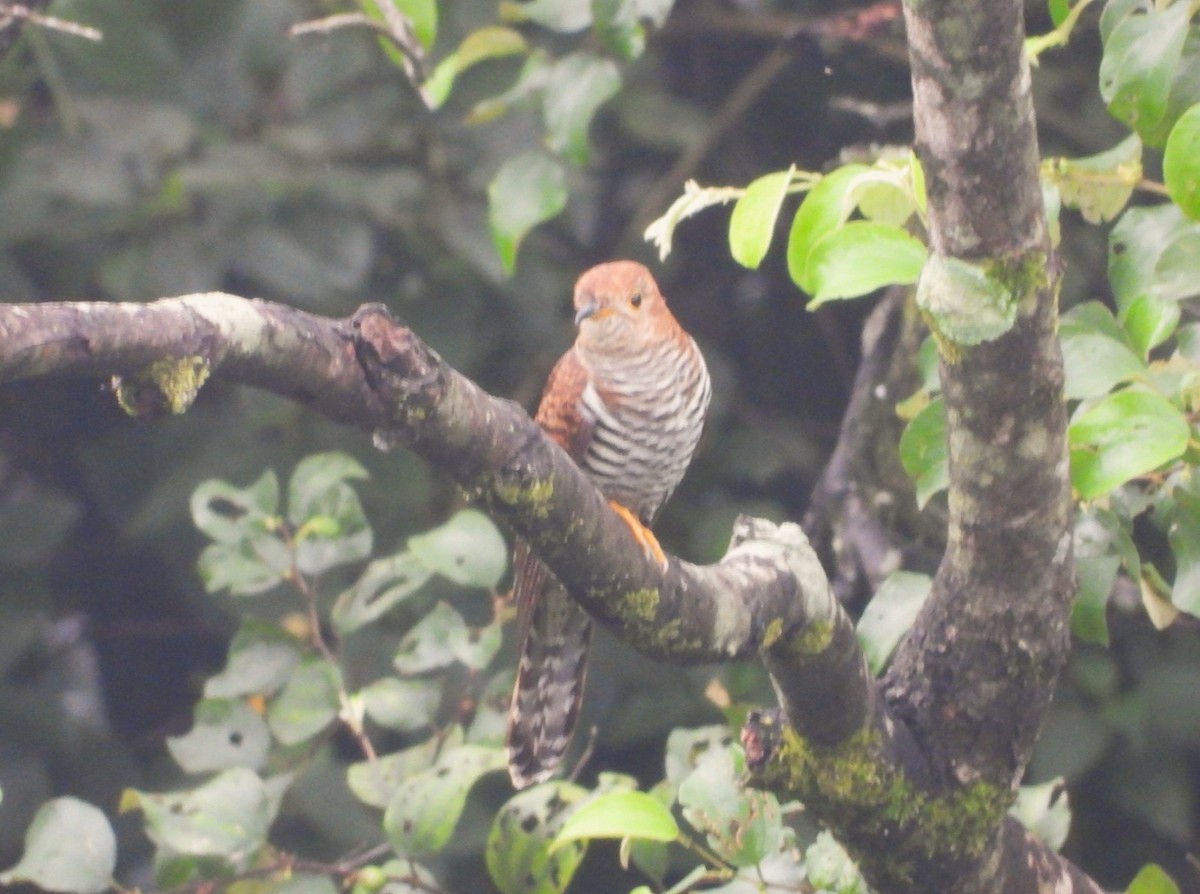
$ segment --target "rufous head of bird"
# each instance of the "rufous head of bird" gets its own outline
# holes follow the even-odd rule
[[[574,291],[575,322],[578,329],[576,346],[586,351],[633,352],[673,334],[678,327],[652,275],[643,265],[630,261],[613,261],[591,268],[579,278]]]

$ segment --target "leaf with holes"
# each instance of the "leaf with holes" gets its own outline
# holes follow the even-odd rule
[[[270,521],[277,516],[280,492],[278,480],[274,472],[268,469],[256,482],[245,488],[238,488],[228,482],[212,479],[201,483],[193,492],[190,502],[190,509],[194,525],[211,539],[219,543],[234,543],[257,536],[271,528]]]
[[[408,550],[397,554],[370,562],[358,580],[339,595],[331,610],[331,620],[339,636],[345,636],[374,621],[421,589],[434,572]]]
[[[485,853],[487,867],[493,881],[502,894],[562,894],[570,884],[586,852],[586,842],[572,842],[551,851],[551,843],[575,806],[591,795],[586,789],[566,781],[551,781],[517,793],[498,812],[489,831]]]
[[[778,801],[772,793],[743,787],[739,781],[745,772],[745,757],[740,747],[732,746],[722,750],[710,751],[680,784],[677,797],[685,820],[706,838],[707,844],[721,857],[737,867],[753,866],[778,849],[783,832],[782,815]]]
[[[470,508],[458,512],[441,526],[409,539],[408,546],[413,555],[425,566],[462,586],[492,589],[497,585],[507,569],[508,561],[508,550],[503,537],[492,521],[481,512]]]
[[[365,760],[351,764],[347,771],[347,784],[356,797],[365,804],[386,810],[396,791],[404,781],[430,768],[435,762],[440,751],[451,751],[463,743],[463,732],[460,726],[452,726],[443,732],[442,738],[431,737],[412,747],[380,756],[375,761]]]
[[[264,781],[254,772],[244,767],[224,771],[196,789],[167,793],[156,793],[127,789],[121,799],[121,812],[138,809],[144,813],[146,834],[157,846],[179,854],[221,856],[236,862],[245,860],[264,843],[273,813],[271,798]]]
[[[180,767],[187,773],[205,773],[236,767],[259,769],[265,764],[270,745],[270,734],[264,719],[244,702],[224,699],[205,699],[196,704],[192,729],[185,735],[167,738],[167,748]]]
[[[401,674],[414,675],[445,667],[456,661],[458,651],[469,640],[469,631],[460,614],[451,606],[444,602],[439,602],[401,639],[392,664]]]
[[[482,775],[506,767],[505,749],[470,745],[464,745],[442,753],[434,767],[403,781],[394,793],[384,816],[383,827],[388,840],[399,855],[412,858],[439,852],[449,841],[465,805],[468,793]]]

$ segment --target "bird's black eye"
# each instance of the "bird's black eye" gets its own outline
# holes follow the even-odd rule
[[[642,304],[642,296],[640,292],[636,292],[631,296],[630,301],[631,305],[636,308]]]

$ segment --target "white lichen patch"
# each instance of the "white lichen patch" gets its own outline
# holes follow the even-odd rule
[[[1020,297],[1010,292],[1004,283],[987,273],[982,266],[959,259],[934,253],[928,258],[919,279],[916,296],[917,304],[928,316],[931,324],[941,337],[961,345],[975,345],[998,338],[1008,332],[1015,322]]]

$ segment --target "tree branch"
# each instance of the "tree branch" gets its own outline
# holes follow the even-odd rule
[[[895,722],[870,674],[849,620],[799,526],[739,518],[729,550],[721,562],[701,568],[671,557],[665,570],[649,558],[584,474],[515,403],[493,398],[445,364],[437,354],[378,305],[368,305],[346,320],[329,320],[266,302],[210,293],[143,304],[52,304],[0,306],[0,382],[60,374],[119,375],[122,389],[159,389],[163,399],[136,401],[134,407],[185,409],[208,376],[244,382],[289,396],[335,419],[373,432],[380,446],[405,445],[445,472],[532,546],[587,610],[643,652],[674,661],[709,661],[760,656],[770,673],[787,723],[749,725],[746,742],[766,785],[795,793],[850,846],[882,890],[950,890],[985,852],[990,863],[1016,861],[1007,878],[1028,880],[1029,866],[1054,867],[1056,880],[1085,877],[1019,830],[996,837],[1005,802],[989,789],[939,790],[928,758],[902,723]]]

